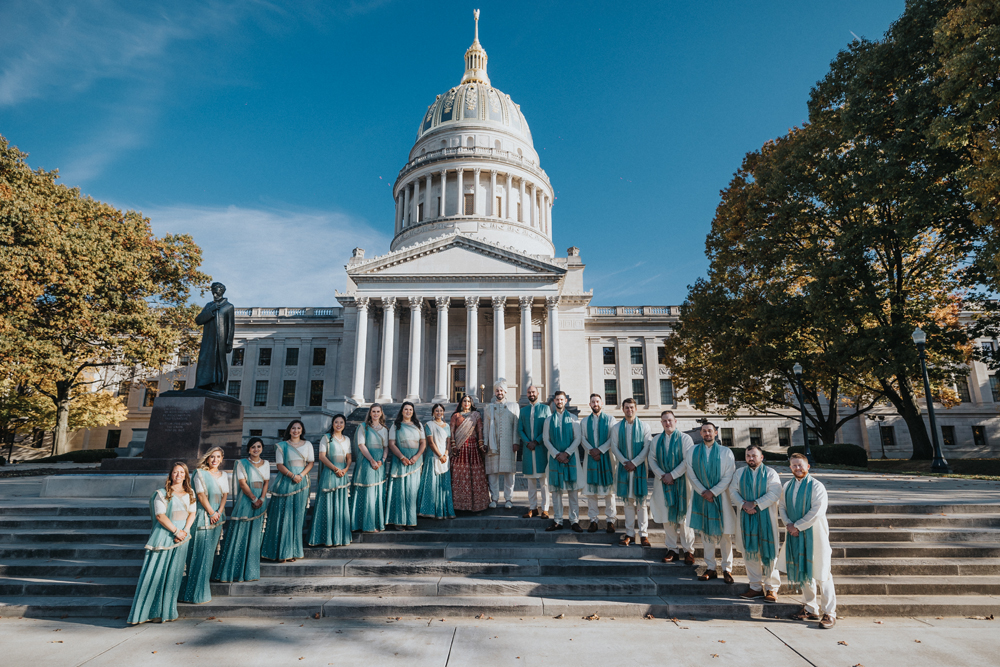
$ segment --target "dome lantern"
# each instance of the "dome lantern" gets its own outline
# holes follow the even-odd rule
[[[478,22],[480,14],[480,9],[474,10],[475,28],[474,42],[467,50],[465,54],[465,60],[466,68],[460,84],[475,82],[482,83],[489,86],[490,82],[487,72],[487,63],[488,57],[486,52],[481,45],[478,38]]]

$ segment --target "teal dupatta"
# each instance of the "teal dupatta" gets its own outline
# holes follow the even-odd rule
[[[631,451],[625,451],[627,420],[622,420],[619,424],[618,442],[619,450],[631,460],[635,458],[642,450],[644,443],[640,421],[637,417],[631,424]],[[634,498],[645,498],[648,493],[647,465],[644,460],[632,473],[632,489]],[[619,463],[617,471],[617,494],[619,498],[630,498],[629,473],[623,464]]]
[[[577,488],[577,453],[568,451],[575,438],[573,430],[573,416],[565,409],[562,413],[556,412],[550,416],[549,437],[550,441],[557,451],[569,453],[569,460],[563,464],[553,457],[549,463],[548,478],[550,487],[560,489],[571,490]]]
[[[661,481],[664,500],[668,515],[666,520],[672,524],[679,524],[685,517],[688,509],[687,496],[687,486],[684,474],[674,479],[674,484],[666,484]],[[665,472],[669,472],[677,468],[683,460],[683,439],[680,431],[675,429],[671,435],[668,444],[666,438],[666,433],[661,433],[657,441],[655,453],[656,461]]]
[[[800,586],[813,580],[813,569],[812,550],[813,540],[812,527],[805,530],[800,530],[798,535],[794,536],[789,532],[786,538],[785,551],[787,575],[788,581]],[[811,475],[806,475],[799,484],[799,492],[796,496],[793,490],[796,485],[794,481],[788,485],[785,491],[785,503],[787,518],[794,524],[811,511],[812,481]]]
[[[607,488],[613,484],[614,480],[611,457],[609,452],[603,452],[598,460],[594,460],[591,456],[587,455],[587,485],[592,488],[598,487]],[[588,440],[595,448],[607,441],[611,422],[611,416],[602,412],[597,424],[596,435],[594,425],[595,419],[592,414],[586,419]]]
[[[712,536],[718,536],[723,534],[724,524],[723,520],[722,497],[717,495],[713,501],[707,501],[700,494],[695,493],[692,498],[692,510],[690,528],[705,535]],[[715,487],[721,481],[721,445],[713,445],[709,454],[709,448],[702,444],[696,447],[692,460],[693,473],[705,488],[709,490]]]
[[[765,565],[767,571],[771,570],[776,559],[776,540],[773,534],[770,518],[770,508],[758,508],[754,514],[740,513],[741,531],[744,550],[744,558],[758,560]],[[768,471],[766,466],[762,465],[755,471],[747,467],[741,476],[738,489],[740,497],[747,501],[754,502],[767,493]]]

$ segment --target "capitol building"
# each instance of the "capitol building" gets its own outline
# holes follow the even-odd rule
[[[416,138],[394,184],[394,235],[387,253],[376,257],[357,247],[346,260],[347,282],[335,305],[314,308],[236,307],[236,340],[230,362],[228,392],[244,405],[244,439],[257,434],[272,443],[292,418],[301,417],[310,431],[328,424],[332,415],[376,402],[453,402],[465,391],[489,399],[495,379],[506,378],[510,397],[526,402],[526,388],[534,383],[544,398],[565,390],[574,406],[586,411],[590,393],[602,394],[611,413],[621,418],[620,403],[631,396],[639,405],[639,416],[658,434],[660,411],[673,408],[683,430],[695,429],[705,417],[718,423],[724,443],[742,448],[755,441],[771,450],[802,442],[801,426],[788,415],[748,413],[727,421],[718,413],[698,411],[677,393],[663,360],[662,347],[679,315],[679,306],[594,305],[585,278],[585,253],[600,249],[571,247],[562,252],[553,245],[553,228],[559,224],[553,188],[535,149],[526,111],[489,79],[487,53],[478,39],[478,17],[475,38],[465,54],[465,69],[456,86],[436,96],[417,125]],[[988,456],[1000,440],[1000,397],[995,380],[981,363],[973,362],[963,405],[939,412],[938,422],[951,437],[944,456]],[[120,388],[129,408],[129,418],[119,425],[74,433],[73,446],[91,448],[142,443],[156,392],[194,386],[195,368],[181,358],[175,366],[145,385],[124,383]],[[906,425],[887,405],[877,419],[855,419],[839,431],[838,439],[866,447],[872,456],[909,457],[911,449]]]

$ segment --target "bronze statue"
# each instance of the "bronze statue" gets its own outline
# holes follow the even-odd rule
[[[204,326],[197,366],[196,388],[221,393],[226,393],[228,370],[227,354],[232,351],[235,326],[235,313],[233,305],[224,297],[226,287],[222,283],[216,282],[210,285],[214,300],[206,305],[196,319],[196,324]]]

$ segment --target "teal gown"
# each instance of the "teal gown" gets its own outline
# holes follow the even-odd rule
[[[190,536],[181,543],[175,543],[173,535],[156,520],[156,514],[166,514],[178,529],[183,529],[190,514],[195,512],[195,507],[187,493],[176,495],[167,501],[165,489],[157,489],[150,498],[151,532],[145,547],[144,561],[127,622],[132,625],[154,620],[164,622],[178,618],[177,601],[191,540]]]
[[[267,510],[267,498],[260,508],[254,509],[250,499],[243,492],[237,480],[234,484],[235,501],[222,544],[221,552],[216,561],[212,576],[213,580],[225,582],[255,581],[260,579],[260,560],[264,518]],[[261,471],[248,458],[238,462],[234,475],[241,470],[248,485],[255,495],[260,497],[266,479]],[[262,465],[263,471],[269,473],[269,462]]]
[[[449,424],[439,425],[433,421],[425,424],[425,432],[428,437],[428,443],[423,456],[423,466],[418,497],[418,516],[442,519],[455,517],[452,496],[450,461],[444,464],[440,463],[430,446],[430,438],[433,437],[436,445],[447,454],[448,450],[447,440],[450,436],[450,428]]]
[[[417,503],[421,480],[423,458],[408,466],[403,464],[401,459],[394,458],[389,474],[389,482],[386,516],[386,523],[398,526],[417,526]],[[401,454],[408,459],[415,457],[419,450],[419,441],[424,435],[418,426],[402,423],[397,431],[394,425],[390,430],[389,440],[396,440],[396,445]]]
[[[179,601],[198,604],[211,601],[210,577],[225,522],[225,510],[221,506],[222,497],[229,491],[228,476],[224,471],[217,481],[208,470],[197,469],[194,476],[195,493],[203,492],[207,494],[209,503],[213,509],[221,511],[220,520],[212,526],[208,513],[201,504],[197,501],[197,512],[195,521],[192,527],[192,542],[187,559],[187,571],[182,582]]]
[[[284,560],[303,557],[303,534],[304,520],[309,498],[310,479],[308,475],[304,475],[299,483],[295,484],[289,476],[278,473],[277,479],[271,486],[270,499],[261,553],[261,558],[269,560]],[[301,474],[307,465],[315,460],[311,442],[306,441],[297,448],[282,440],[276,447],[276,461],[283,464],[291,474]]]
[[[355,466],[350,501],[351,505],[352,527],[354,531],[373,532],[384,530],[386,522],[385,507],[385,494],[387,462],[377,470],[373,469],[367,458],[360,454]],[[388,432],[383,426],[375,429],[366,424],[360,427],[357,432],[357,443],[365,445],[374,461],[381,461],[387,448],[388,440]]]
[[[350,506],[350,479],[346,474],[340,478],[328,467],[320,463],[319,479],[310,533],[308,543],[312,546],[340,546],[350,544],[352,540],[352,524]],[[337,468],[347,469],[347,457],[351,451],[351,441],[345,436],[341,441],[331,435],[324,435],[320,445],[320,450]]]

